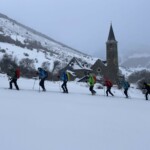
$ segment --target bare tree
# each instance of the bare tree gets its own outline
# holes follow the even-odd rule
[[[50,62],[46,61],[44,62],[43,62],[41,67],[46,70],[49,71],[50,66]]]
[[[17,63],[17,59],[12,57],[12,55],[4,54],[3,57],[0,62],[1,71],[5,73],[7,73],[10,67],[10,66],[14,68],[18,66]]]
[[[35,72],[34,60],[27,58],[23,58],[25,59],[22,59],[19,63],[21,71],[22,76],[30,78],[34,76],[35,76],[35,74],[36,70]]]
[[[57,72],[60,68],[60,62],[56,60],[57,61],[54,61],[52,73],[53,73]]]

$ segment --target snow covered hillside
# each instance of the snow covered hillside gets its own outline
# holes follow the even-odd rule
[[[145,52],[141,53],[136,53],[131,55],[121,63],[121,66],[123,66],[127,68],[129,68],[133,70],[134,69],[139,70],[146,69],[150,69],[150,54],[148,53],[144,53]]]
[[[14,20],[13,20],[2,14],[0,14],[0,57],[2,57],[5,53],[10,54],[14,57],[17,57],[18,61],[24,58],[28,58],[33,60],[36,67],[37,66],[41,66],[41,63],[44,62],[48,61],[50,64],[50,69],[54,67],[53,66],[54,61],[60,61],[62,65],[65,63],[67,63],[74,57],[80,58],[83,62],[87,62],[89,65],[94,63],[96,59],[95,59],[90,56],[72,48],[54,40],[47,36],[34,30],[19,23]]]
[[[150,122],[149,118],[150,110],[150,102],[145,100],[144,95],[138,90],[134,88],[130,88],[129,93],[131,99],[125,99],[122,91],[115,88],[111,89],[115,96],[113,97],[109,96],[109,97],[104,96],[104,90],[96,89],[98,95],[91,96],[86,83],[69,82],[68,84],[69,94],[60,93],[60,82],[48,82],[47,80],[45,85],[47,90],[46,92],[39,92],[38,80],[35,82],[35,86],[33,89],[34,81],[21,78],[17,81],[21,91],[5,89],[9,86],[8,78],[4,75],[0,74],[0,91],[1,95],[0,102],[0,149],[3,150],[146,150],[150,149],[150,141],[149,143],[150,135]]]

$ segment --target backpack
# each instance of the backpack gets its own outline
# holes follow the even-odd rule
[[[96,83],[96,79],[97,80],[95,75],[93,75],[94,84]]]
[[[130,87],[130,85],[126,80],[125,82],[125,87],[128,88]]]
[[[109,81],[108,83],[111,88],[112,86],[112,82]]]
[[[17,79],[21,78],[20,77],[20,69],[16,69],[16,71],[15,71]]]
[[[130,85],[127,81],[128,87],[129,89]]]
[[[44,70],[45,79],[46,78],[48,77],[48,72]]]
[[[111,81],[106,81],[106,86],[111,87],[113,86]]]
[[[64,81],[68,81],[69,80],[69,76],[68,73],[64,72],[63,72],[61,76],[61,80]]]
[[[70,74],[68,72],[66,74],[68,82],[70,79]]]
[[[49,77],[48,76],[48,72],[41,68],[37,69],[39,70],[39,76],[41,79]]]

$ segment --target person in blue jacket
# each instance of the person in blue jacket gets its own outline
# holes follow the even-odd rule
[[[68,77],[67,72],[63,72],[61,76],[61,81],[62,79],[63,83],[61,86],[63,90],[64,93],[68,93],[67,83],[68,81]]]
[[[124,93],[127,99],[129,97],[128,94],[128,90],[130,86],[129,82],[124,79],[125,80],[121,80],[120,84],[124,89]]]
[[[48,72],[43,69],[39,67],[38,69],[38,73],[40,81],[39,84],[42,88],[43,91],[46,91],[45,87],[44,82],[48,76]]]

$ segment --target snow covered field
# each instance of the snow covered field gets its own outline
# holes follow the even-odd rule
[[[96,89],[98,95],[92,96],[86,86],[86,84],[73,82],[68,83],[69,94],[64,94],[60,92],[60,82],[50,82],[46,81],[45,85],[48,92],[38,92],[39,86],[36,80],[34,90],[33,89],[34,80],[30,80],[19,78],[18,84],[21,90],[20,91],[12,90],[7,90],[8,84],[8,80],[4,75],[0,75],[0,150],[150,150],[150,101],[146,101],[144,95],[139,91],[135,89],[130,89],[129,92],[131,99],[125,99],[122,91],[113,88],[112,91],[116,97],[104,97],[104,90]]]

